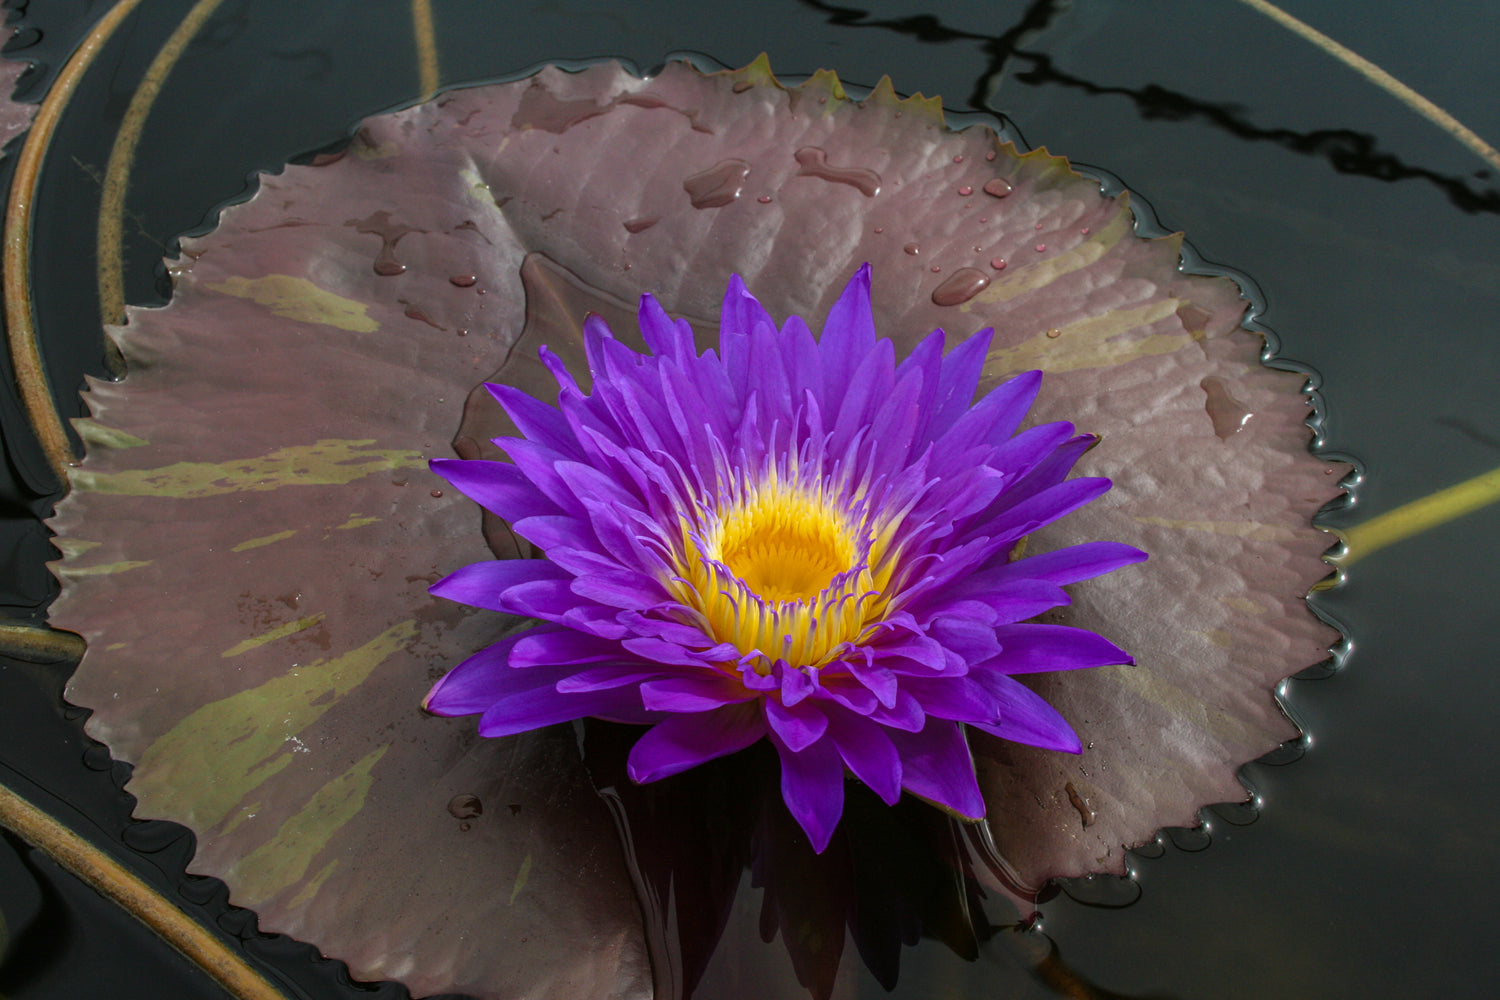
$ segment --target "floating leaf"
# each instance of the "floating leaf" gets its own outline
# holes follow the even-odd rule
[[[18,103],[10,100],[0,101],[0,146],[4,146],[27,129],[37,110],[35,105]],[[8,98],[13,93],[20,78],[28,68],[28,63],[15,59],[0,59],[0,94]],[[0,27],[0,44],[8,44],[15,34],[14,27]]]
[[[635,896],[605,804],[594,792],[568,728],[492,741],[416,708],[434,677],[514,625],[427,596],[428,582],[486,553],[515,554],[517,541],[425,470],[428,456],[492,457],[506,418],[475,388],[490,374],[544,396],[549,381],[535,354],[546,343],[582,375],[580,321],[592,309],[623,333],[643,290],[707,331],[730,273],[739,273],[773,314],[821,317],[860,262],[874,264],[876,325],[905,351],[939,325],[957,337],[995,326],[983,389],[1028,367],[1048,371],[1033,420],[1067,419],[1103,438],[1079,467],[1116,483],[1106,498],[1028,540],[1031,554],[1097,538],[1124,541],[1151,551],[1152,561],[1079,586],[1058,620],[1099,632],[1134,653],[1139,665],[1028,677],[1076,727],[1087,746],[1081,759],[972,737],[989,810],[986,878],[1024,901],[1051,876],[1123,871],[1123,850],[1215,801],[1244,799],[1236,768],[1296,734],[1272,695],[1281,678],[1323,658],[1334,633],[1308,613],[1302,595],[1325,572],[1310,514],[1337,492],[1334,471],[1310,455],[1300,377],[1260,365],[1261,339],[1239,328],[1245,304],[1232,282],[1179,271],[1180,238],[1138,239],[1128,206],[1044,151],[1019,154],[984,127],[949,131],[934,100],[898,100],[888,81],[854,103],[830,73],[783,90],[762,63],[709,77],[678,63],[643,81],[612,64],[465,91],[366,123],[337,162],[266,176],[252,201],[226,211],[214,234],[185,242],[169,307],[134,311],[117,336],[132,368],[123,384],[93,383],[91,449],[53,526],[70,544],[54,619],[91,642],[68,696],[95,709],[89,730],[133,763],[140,814],[183,821],[200,836],[195,869],[221,876],[268,928],[312,940],[363,978],[397,977],[419,993],[458,989],[484,996],[639,996],[651,977]]]

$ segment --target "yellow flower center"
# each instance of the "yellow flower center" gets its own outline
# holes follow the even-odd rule
[[[828,586],[836,575],[851,570],[857,547],[852,531],[834,511],[810,496],[787,490],[765,490],[723,515],[717,538],[718,559],[756,594],[770,602],[810,601]]]
[[[774,476],[759,485],[740,488],[698,524],[684,523],[679,577],[670,584],[680,601],[701,612],[715,641],[730,643],[744,653],[760,652],[755,669],[766,674],[777,659],[799,667],[819,666],[837,655],[844,643],[855,642],[886,607],[882,586],[890,572],[870,569],[881,564],[867,529],[845,504],[833,502],[820,489],[782,483]]]

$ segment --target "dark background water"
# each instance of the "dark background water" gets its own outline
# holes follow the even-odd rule
[[[1473,152],[1333,58],[1241,3],[1151,0],[937,3],[515,3],[433,0],[443,84],[510,76],[543,62],[619,55],[646,69],[685,49],[737,66],[766,50],[778,72],[801,75],[826,66],[857,85],[891,75],[899,91],[942,95],[948,109],[1003,111],[1031,143],[1108,170],[1146,198],[1165,227],[1184,230],[1200,254],[1253,277],[1282,352],[1321,375],[1326,450],[1356,458],[1368,474],[1354,506],[1328,519],[1349,526],[1500,465],[1500,181]],[[1288,700],[1310,736],[1301,760],[1246,769],[1264,807],[1245,827],[1210,813],[1210,835],[1165,837],[1161,857],[1136,859],[1141,899],[1124,910],[1088,906],[1065,893],[1043,906],[1044,930],[1092,995],[1197,997],[1489,997],[1500,977],[1493,911],[1500,886],[1495,640],[1500,509],[1493,506],[1370,555],[1321,604],[1350,630],[1354,649],[1340,673],[1289,684]],[[403,2],[256,3],[227,0],[176,66],[146,126],[129,196],[127,298],[157,301],[159,258],[175,234],[203,224],[214,206],[245,191],[248,175],[340,138],[357,118],[418,97],[411,6]],[[250,914],[227,909],[217,882],[183,882],[192,839],[167,824],[128,824],[123,768],[92,747],[59,697],[66,666],[0,659],[0,779],[110,851],[211,926],[218,926],[295,997],[365,996],[305,945],[253,934]],[[92,257],[100,167],[143,70],[191,5],[185,0],[147,0],[108,44],[64,116],[39,190],[34,281],[43,351],[66,407],[83,372],[103,373]],[[14,1000],[83,996],[222,996],[215,986],[109,904],[9,836],[0,842],[0,915],[23,934],[0,969],[0,994]],[[1492,143],[1500,143],[1500,6],[1289,0],[1284,6],[1413,87]],[[7,383],[0,391],[6,464],[0,483],[0,614],[38,622],[51,598],[43,467]],[[938,946],[923,946],[905,957],[900,997],[1050,995],[995,948],[969,966]],[[11,57],[38,61],[18,96],[39,101],[76,42],[109,4],[53,0],[28,5]]]

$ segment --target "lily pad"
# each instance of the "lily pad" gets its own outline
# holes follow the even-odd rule
[[[904,352],[936,326],[958,336],[995,326],[983,389],[1030,367],[1047,372],[1033,421],[1067,419],[1102,438],[1079,467],[1116,483],[1108,496],[1028,541],[1031,554],[1098,538],[1128,542],[1152,552],[1152,561],[1079,586],[1058,620],[1101,633],[1134,654],[1139,664],[1027,678],[1075,725],[1087,748],[1078,758],[972,737],[989,815],[982,876],[1024,903],[1051,877],[1125,871],[1123,852],[1167,825],[1191,825],[1203,804],[1246,798],[1236,769],[1297,734],[1273,697],[1280,679],[1324,658],[1335,633],[1308,612],[1303,595],[1326,571],[1311,514],[1337,493],[1337,470],[1309,455],[1301,377],[1261,366],[1262,339],[1239,326],[1246,305],[1232,281],[1180,271],[1180,238],[1137,238],[1128,205],[1044,150],[1021,154],[986,127],[949,130],[936,101],[898,98],[887,80],[858,102],[828,73],[786,90],[763,63],[711,76],[679,63],[644,81],[612,63],[464,91],[366,123],[336,162],[286,168],[202,239],[185,240],[170,306],[133,310],[115,336],[131,367],[125,382],[90,385],[89,453],[53,523],[66,553],[53,620],[90,641],[68,697],[94,710],[89,731],[133,764],[139,815],[175,819],[199,834],[194,869],[223,878],[266,928],[311,940],[362,978],[397,978],[418,992],[576,997],[648,994],[652,975],[635,892],[606,804],[595,793],[570,728],[481,741],[469,720],[438,720],[416,708],[433,678],[516,624],[430,598],[427,583],[488,553],[516,554],[516,540],[425,469],[428,457],[491,456],[506,419],[476,388],[487,376],[546,392],[535,349],[544,342],[580,370],[583,314],[629,312],[643,290],[689,319],[715,316],[727,278],[737,272],[773,314],[821,318],[860,262],[874,265],[876,326]]]

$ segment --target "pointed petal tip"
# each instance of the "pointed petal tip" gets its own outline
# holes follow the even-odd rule
[[[804,825],[803,828],[808,837],[815,854],[821,855],[827,848],[838,825],[838,820],[833,825],[825,827],[820,824],[815,824],[813,828]]]
[[[1083,748],[1083,743],[1072,724],[1059,714],[1058,718],[1061,722],[1060,731],[1055,732],[1056,741],[1053,746],[1042,748],[1075,755],[1081,755]]]
[[[437,716],[450,718],[469,713],[455,712],[446,708],[442,702],[442,691],[451,673],[435,682],[420,702],[420,708],[424,711]]]
[[[639,785],[651,783],[669,775],[671,771],[663,767],[647,768],[638,767],[635,761],[627,759],[626,770],[631,781]]]
[[[981,798],[976,809],[971,812],[956,806],[939,803],[935,803],[939,808],[948,813],[961,822],[976,823],[984,820],[987,813],[986,805]]]
[[[749,289],[741,275],[737,273],[732,273],[726,286],[724,301],[725,305],[738,300],[746,301],[753,304],[756,312],[763,311],[759,301]]]
[[[860,265],[851,277],[845,288],[844,295],[855,294],[866,304],[870,303],[872,284],[872,265],[867,262]]]

